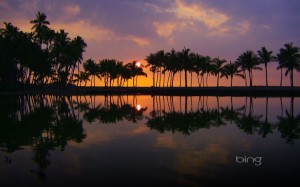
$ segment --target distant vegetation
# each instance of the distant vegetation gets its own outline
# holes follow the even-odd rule
[[[143,70],[144,67],[136,61],[125,64],[115,59],[104,59],[97,62],[92,59],[89,59],[83,62],[83,54],[87,46],[82,37],[78,36],[72,39],[68,35],[64,30],[56,31],[52,30],[45,14],[38,12],[35,19],[29,22],[32,24],[32,31],[28,33],[21,31],[10,23],[4,22],[4,27],[0,29],[0,89],[18,89],[22,87],[42,87],[46,85],[52,85],[60,87],[64,87],[70,85],[83,86],[87,86],[87,82],[90,81],[90,86],[96,86],[96,79],[102,81],[101,85],[106,87],[110,86],[126,86],[131,79],[133,87],[138,85],[138,76],[148,76]],[[282,83],[283,73],[290,76],[290,83],[293,88],[294,84],[294,73],[300,71],[300,55],[299,48],[293,45],[293,43],[284,44],[277,55],[263,47],[256,53],[250,50],[243,53],[237,58],[235,62],[229,62],[220,58],[214,58],[194,53],[189,49],[185,48],[180,51],[171,50],[169,53],[162,50],[155,53],[151,53],[146,58],[147,66],[153,74],[153,87],[173,87],[175,75],[178,73],[180,78],[180,86],[188,87],[188,82],[192,85],[193,74],[197,74],[197,80],[199,87],[208,86],[208,80],[209,76],[217,76],[217,86],[219,86],[219,79],[223,77],[229,79],[232,87],[234,77],[238,76],[245,80],[245,87],[249,79],[249,86],[253,86],[253,71],[262,69],[259,65],[264,63],[266,86],[268,86],[268,64],[278,62],[277,69],[281,71],[280,87]],[[184,79],[184,85],[181,85],[182,79]],[[83,63],[83,70],[79,69]],[[191,75],[189,81],[187,74]]]
[[[94,60],[90,59],[83,63],[84,71],[80,71],[80,65],[83,60],[83,54],[87,46],[82,37],[78,36],[72,39],[68,35],[68,33],[63,30],[56,32],[49,27],[50,23],[44,13],[38,12],[35,19],[29,22],[32,24],[32,32],[28,33],[21,31],[10,23],[4,22],[4,28],[0,28],[0,85],[2,89],[12,89],[27,86],[41,87],[45,85],[65,86],[70,85],[86,85],[87,81],[91,80],[91,85],[95,83],[96,77],[104,79],[105,86],[113,86],[116,79],[117,81],[117,86],[123,86],[125,82],[132,78],[133,85],[137,85],[137,76],[148,76],[143,71],[142,66],[136,66],[136,60],[123,66],[123,63],[114,59],[108,59],[100,60],[98,64]]]
[[[182,51],[175,51],[173,48],[169,53],[162,50],[150,54],[146,59],[151,72],[153,73],[153,87],[163,87],[168,86],[173,87],[174,83],[174,78],[177,73],[179,73],[180,81],[180,86],[188,87],[188,82],[190,81],[190,87],[192,84],[192,74],[196,74],[199,87],[208,86],[208,80],[209,76],[217,76],[217,88],[219,85],[219,80],[221,77],[230,78],[230,85],[233,86],[233,78],[236,76],[243,78],[245,81],[245,86],[247,86],[247,79],[249,79],[250,86],[253,87],[253,71],[262,69],[259,65],[264,64],[266,86],[268,86],[268,64],[271,63],[277,62],[278,64],[277,70],[281,71],[280,87],[282,83],[283,70],[285,70],[285,76],[290,76],[290,83],[293,88],[294,84],[294,70],[300,73],[300,53],[299,48],[294,46],[292,42],[284,45],[284,48],[281,48],[279,53],[275,56],[274,56],[272,51],[267,50],[265,46],[256,52],[249,50],[243,53],[237,58],[235,62],[228,62],[224,59],[210,57],[191,52],[191,50],[187,48],[182,49]],[[181,85],[182,75],[182,71],[184,74],[184,85]],[[187,74],[191,74],[189,81]]]

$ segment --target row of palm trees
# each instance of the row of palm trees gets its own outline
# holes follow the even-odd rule
[[[83,65],[85,71],[80,71],[80,67],[83,60],[83,54],[87,46],[83,39],[79,36],[71,39],[64,30],[56,31],[52,30],[45,14],[38,12],[35,19],[29,22],[33,24],[32,31],[28,33],[21,31],[10,23],[4,22],[4,28],[0,28],[0,88],[15,85],[34,85],[42,86],[46,84],[62,85],[63,86],[76,83],[80,86],[90,80],[91,86],[96,84],[96,78],[103,80],[105,86],[113,86],[116,79],[117,81],[117,86],[122,86],[132,78],[133,86],[137,86],[138,76],[148,76],[143,71],[143,66],[137,65],[136,60],[123,66],[123,63],[114,59],[108,59],[100,60],[98,64],[93,59],[88,59]],[[153,87],[174,87],[175,76],[179,74],[180,84],[180,88],[182,85],[182,79],[184,79],[184,86],[188,87],[188,74],[190,74],[190,85],[193,86],[193,75],[197,75],[197,80],[199,87],[204,86],[208,86],[208,80],[210,76],[216,76],[217,80],[217,87],[219,87],[220,77],[230,78],[230,85],[233,86],[233,78],[237,76],[243,78],[247,87],[248,78],[250,86],[253,86],[253,71],[262,69],[259,65],[264,64],[266,79],[266,86],[268,86],[268,64],[272,62],[278,62],[278,68],[281,72],[280,86],[282,86],[283,69],[285,72],[285,76],[290,75],[291,86],[294,87],[294,70],[300,72],[300,55],[299,48],[288,42],[280,51],[277,55],[263,47],[256,53],[250,50],[243,53],[237,58],[235,62],[228,62],[224,59],[201,55],[192,52],[188,47],[176,52],[173,48],[169,53],[162,50],[152,53],[146,57],[147,65],[153,75]]]
[[[4,23],[4,28],[0,29],[0,85],[5,88],[9,85],[39,85],[52,84],[64,86],[68,84],[74,84],[80,85],[84,82],[86,87],[87,80],[91,82],[91,86],[96,84],[96,77],[104,81],[104,86],[113,86],[116,79],[117,81],[117,86],[123,86],[127,81],[127,87],[130,78],[136,87],[138,80],[138,76],[147,76],[139,62],[136,61],[123,65],[123,63],[114,59],[105,59],[101,60],[97,63],[91,59],[86,60],[83,65],[85,71],[80,71],[80,67],[83,60],[83,53],[87,46],[83,39],[79,36],[72,39],[68,37],[68,33],[63,30],[56,32],[49,27],[50,23],[44,13],[38,12],[35,19],[29,22],[33,24],[31,33],[26,33],[21,31],[10,23]],[[77,68],[77,74],[75,71]]]
[[[104,86],[106,87],[110,87],[114,86],[115,80],[117,81],[117,86],[122,87],[127,81],[127,86],[128,88],[129,79],[132,79],[132,85],[137,87],[138,81],[138,76],[143,76],[147,77],[147,74],[143,70],[142,66],[139,61],[135,61],[131,62],[124,65],[122,61],[118,61],[115,59],[106,59],[100,60],[98,64],[92,59],[87,59],[83,64],[84,71],[79,71],[78,69],[78,74],[74,74],[76,78],[72,81],[78,85],[76,86],[82,86],[82,81],[86,87],[87,81],[90,81],[91,86],[96,86],[96,77],[101,81],[103,78]]]
[[[234,75],[245,79],[245,86],[247,86],[247,76],[251,87],[253,86],[253,71],[263,69],[259,66],[262,64],[264,65],[266,80],[266,86],[268,86],[268,64],[272,62],[278,62],[278,68],[281,72],[280,86],[282,86],[282,78],[283,70],[286,70],[285,76],[290,75],[290,81],[292,88],[294,85],[294,70],[300,72],[300,53],[299,48],[293,45],[293,43],[284,44],[284,48],[281,48],[279,53],[275,56],[273,52],[263,47],[256,53],[250,50],[246,51],[239,55],[235,62],[231,62],[227,63],[227,61],[218,57],[219,58],[213,58],[209,56],[204,56],[193,52],[188,48],[184,48],[180,51],[175,51],[173,48],[170,52],[166,52],[163,50],[158,51],[155,53],[151,53],[146,58],[147,63],[146,67],[149,67],[153,75],[153,87],[174,87],[175,74],[179,73],[179,79],[180,87],[182,87],[182,73],[184,73],[184,86],[188,88],[188,73],[190,73],[190,84],[192,87],[193,79],[193,74],[196,74],[199,87],[204,86],[208,86],[208,78],[212,75],[217,77],[217,87],[219,87],[219,81],[221,77],[230,78],[230,84],[232,87]]]

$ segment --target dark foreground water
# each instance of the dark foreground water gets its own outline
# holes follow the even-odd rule
[[[40,95],[42,96],[1,96],[0,101],[0,186],[135,186],[214,186],[218,185],[247,186],[279,185],[286,186],[298,183],[300,167],[300,98],[268,98],[234,97],[191,97],[133,96],[77,96],[69,97]]]

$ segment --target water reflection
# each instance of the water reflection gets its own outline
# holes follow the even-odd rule
[[[0,99],[0,115],[2,123],[1,127],[1,147],[5,147],[3,150],[10,152],[21,149],[23,145],[39,144],[37,143],[50,141],[53,147],[59,147],[62,151],[69,140],[80,142],[86,137],[82,125],[82,121],[93,122],[104,124],[114,124],[120,121],[126,120],[135,123],[143,119],[147,119],[146,124],[149,128],[157,130],[162,133],[166,131],[179,132],[188,135],[202,128],[208,129],[212,127],[216,127],[229,124],[235,124],[243,131],[248,134],[253,134],[257,133],[266,138],[269,134],[273,133],[275,129],[282,133],[282,137],[292,144],[294,139],[299,139],[299,114],[295,114],[294,107],[295,98],[290,98],[290,106],[286,108],[284,113],[282,98],[280,98],[281,107],[281,114],[277,116],[276,121],[270,122],[268,118],[269,102],[269,98],[264,98],[265,102],[265,113],[254,113],[254,97],[249,97],[239,98],[238,107],[234,107],[233,97],[230,97],[230,103],[220,104],[219,97],[210,97],[204,96],[196,97],[152,96],[152,107],[149,114],[144,115],[148,108],[137,103],[137,98],[135,95],[130,102],[128,96],[78,96],[74,97],[56,96],[39,96],[16,96],[12,97],[4,96]],[[209,98],[211,103],[217,105],[210,107]],[[240,101],[244,98],[244,103]]]
[[[4,158],[5,165],[14,163],[12,153],[24,150],[30,150],[33,154],[32,159],[36,167],[29,168],[29,172],[37,176],[38,180],[47,180],[46,170],[51,164],[51,154],[55,151],[64,151],[67,146],[72,142],[80,143],[85,141],[89,134],[85,130],[84,124],[88,124],[100,126],[110,126],[108,124],[119,124],[119,122],[130,122],[126,124],[140,123],[146,127],[160,133],[166,133],[170,132],[185,135],[191,135],[204,129],[219,128],[223,126],[235,126],[247,135],[256,135],[266,139],[272,134],[279,133],[284,141],[289,144],[294,144],[300,137],[300,117],[299,110],[294,108],[298,106],[295,98],[264,98],[242,97],[237,98],[233,97],[213,97],[201,96],[197,97],[179,96],[131,96],[123,95],[113,96],[109,95],[105,96],[48,96],[42,95],[32,96],[27,95],[23,96],[2,96],[0,99],[0,145],[1,151],[5,153]],[[221,150],[227,155],[230,154],[225,150]],[[190,155],[184,155],[184,157],[190,157]],[[220,145],[213,145],[214,148]]]
[[[282,133],[282,137],[286,139],[288,143],[293,143],[293,140],[299,139],[299,114],[295,117],[294,110],[294,98],[291,98],[290,103],[290,110],[286,110],[286,116],[283,117],[282,111],[281,116],[277,116],[278,121],[270,122],[268,118],[269,102],[269,97],[265,98],[265,114],[258,114],[254,113],[254,106],[253,97],[246,97],[244,104],[237,108],[234,107],[233,98],[230,96],[230,106],[220,107],[219,97],[216,97],[217,106],[214,108],[208,108],[208,97],[199,97],[196,111],[193,107],[194,101],[191,100],[188,105],[188,99],[192,98],[187,97],[179,98],[179,109],[176,110],[174,104],[174,99],[172,96],[168,98],[160,98],[160,96],[155,96],[153,99],[153,109],[148,120],[147,124],[151,129],[155,129],[162,133],[166,131],[179,132],[188,135],[202,128],[210,128],[233,123],[237,125],[237,127],[247,134],[258,134],[265,138],[270,134],[272,134],[275,128]],[[165,105],[160,102],[166,103],[168,104],[167,111]],[[283,110],[283,107],[281,103],[281,111]],[[184,100],[184,104],[182,104],[182,100]],[[187,107],[191,107],[190,111]],[[263,116],[265,116],[263,120]]]
[[[38,178],[42,180],[46,180],[45,170],[50,164],[50,151],[57,149],[63,151],[67,145],[69,141],[82,142],[86,135],[82,126],[82,120],[79,120],[76,116],[72,108],[71,99],[68,97],[40,96],[17,96],[11,97],[3,96],[0,100],[0,117],[1,121],[0,130],[0,143],[1,151],[9,153],[24,149],[25,146],[30,146],[34,155],[33,159],[37,166],[36,168],[32,168],[31,172],[37,175]],[[6,161],[12,162],[6,154]]]
[[[83,114],[83,118],[89,123],[94,122],[97,120],[102,123],[107,124],[113,124],[119,121],[121,121],[125,119],[134,123],[135,123],[139,120],[142,120],[144,116],[144,111],[146,111],[147,107],[142,108],[141,105],[137,104],[128,104],[128,100],[126,103],[123,96],[119,96],[117,97],[117,101],[114,100],[112,96],[104,96],[104,100],[103,103],[99,103],[97,106],[95,101],[96,97],[94,96],[91,103],[86,102],[86,98],[85,98],[83,103],[82,100],[78,101],[78,97],[76,102],[73,103],[77,106],[75,108],[80,110]],[[136,101],[136,97],[134,100]]]

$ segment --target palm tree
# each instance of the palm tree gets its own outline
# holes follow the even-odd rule
[[[249,74],[250,87],[252,87],[253,79],[253,70],[262,70],[262,68],[258,67],[259,63],[258,57],[257,56],[254,52],[250,50],[243,53],[238,57],[237,62],[241,67],[244,71],[247,70]]]
[[[50,25],[50,22],[46,20],[47,16],[43,13],[39,12],[36,14],[36,18],[34,20],[30,21],[31,24],[35,24],[32,26],[32,30],[34,30],[35,36],[37,39],[40,45],[41,46],[44,39],[46,35],[46,32],[49,30],[48,25]]]
[[[290,79],[291,87],[294,87],[294,69],[298,71],[300,71],[300,57],[299,48],[294,46],[293,47],[293,43],[287,43],[289,44],[285,44],[285,48],[281,48],[280,51],[280,60],[281,60],[279,68],[286,68],[285,76],[287,76],[290,72]]]
[[[230,84],[232,88],[233,82],[233,76],[240,76],[238,77],[244,78],[244,75],[239,73],[241,72],[238,69],[238,65],[234,63],[232,64],[230,60],[230,63],[225,65],[223,68],[223,72],[221,76],[221,77],[225,76],[227,79],[229,75],[231,79],[230,82],[232,83]]]
[[[204,70],[204,66],[205,62],[204,61],[204,57],[198,54],[195,54],[194,63],[195,73],[196,71],[198,82],[200,88],[202,83],[204,72],[203,74]],[[201,80],[200,78],[201,76]]]
[[[81,72],[78,74],[74,74],[75,80],[74,78],[73,82],[77,82],[77,86],[80,85],[80,87],[82,82],[83,82],[85,83],[84,87],[85,85],[86,87],[86,82],[90,80],[89,78],[89,74],[86,72]]]
[[[277,68],[277,70],[280,69],[280,86],[282,86],[283,76],[283,66],[282,65],[284,61],[284,58],[282,54],[278,53],[277,55],[278,63],[279,64]]]
[[[214,68],[215,72],[214,72],[217,76],[217,87],[219,87],[219,83],[220,73],[222,74],[222,71],[224,75],[224,73],[223,64],[226,63],[226,60],[220,59],[219,57],[214,59],[213,58]]]
[[[162,50],[158,51],[155,55],[156,57],[158,70],[159,74],[157,74],[157,79],[159,87],[161,87],[161,78],[163,70],[164,69],[161,69],[165,67],[166,57],[164,50]],[[163,85],[165,81],[163,77]],[[164,76],[165,78],[165,75]]]
[[[96,84],[96,82],[95,84],[96,80],[96,75],[100,80],[99,71],[100,73],[99,68],[99,67],[95,62],[93,59],[89,59],[85,61],[83,65],[85,72],[89,74],[91,77],[92,75],[91,83],[91,87],[94,79],[94,88]]]
[[[211,57],[209,56],[207,56],[203,58],[203,64],[202,71],[203,75],[206,74],[206,78],[205,83],[206,81],[206,86],[208,86],[208,78],[210,74],[213,74],[213,71],[214,67],[212,63]],[[203,80],[203,86],[204,84],[204,78]]]
[[[70,59],[71,73],[70,80],[72,81],[74,73],[76,66],[77,66],[78,73],[79,75],[80,67],[81,62],[82,64],[83,56],[83,52],[85,52],[85,47],[86,49],[87,45],[82,38],[83,37],[77,36],[70,42]]]
[[[137,62],[138,61],[134,61],[132,62],[125,65],[125,66],[129,68],[131,73],[131,77],[133,78],[133,87],[136,86],[137,86],[137,82],[138,76],[143,76],[147,77],[147,75],[143,70],[143,66],[139,67],[138,68],[136,64]]]
[[[258,50],[258,54],[260,63],[265,65],[266,82],[266,86],[268,86],[268,74],[267,67],[268,63],[273,62],[271,61],[276,61],[276,57],[272,55],[273,52],[272,51],[268,51],[265,47],[262,47],[261,50]]]
[[[157,68],[157,64],[156,55],[151,53],[150,54],[150,55],[146,57],[147,64],[146,67],[152,66],[150,68],[151,73],[152,71],[153,76],[152,79],[153,77],[152,84],[153,82],[152,86],[154,87],[156,86],[155,81],[155,74],[157,70],[158,66]]]
[[[122,67],[120,77],[121,75],[121,85],[124,86],[125,81],[127,82],[127,86],[128,88],[129,79],[130,79],[132,78],[131,73],[131,71],[128,64]],[[122,84],[122,80],[124,80],[123,82]]]
[[[300,129],[300,116],[299,114],[295,116],[294,111],[294,97],[291,97],[290,110],[289,112],[286,108],[286,117],[280,116],[282,117],[277,117],[279,121],[278,128],[282,135],[282,137],[287,139],[287,143],[293,143],[294,140],[300,138],[300,133],[299,135]]]
[[[19,28],[15,27],[10,23],[4,22],[4,28],[0,28],[0,48],[1,46],[0,55],[0,82],[4,83],[6,86],[14,84],[17,82],[17,64],[18,58],[17,58],[19,50],[15,49],[19,46],[19,42],[18,39],[20,35],[20,33]]]
[[[185,87],[187,87],[187,71],[189,71],[189,67],[191,62],[191,55],[190,50],[191,49],[187,48],[183,47],[185,48],[179,53],[179,58],[181,62],[182,66],[183,64],[183,68],[185,75],[184,75],[185,77]]]
[[[123,67],[123,62],[121,61],[117,61],[116,63],[115,72],[115,76],[117,80],[117,86],[119,86],[119,88],[122,84],[121,85],[122,81],[122,77],[121,75],[124,65]]]
[[[179,71],[179,65],[178,54],[173,48],[170,53],[169,51],[166,55],[167,58],[166,63],[166,68],[165,70],[170,72],[169,74],[168,81],[170,78],[170,87],[173,87],[175,74]]]

